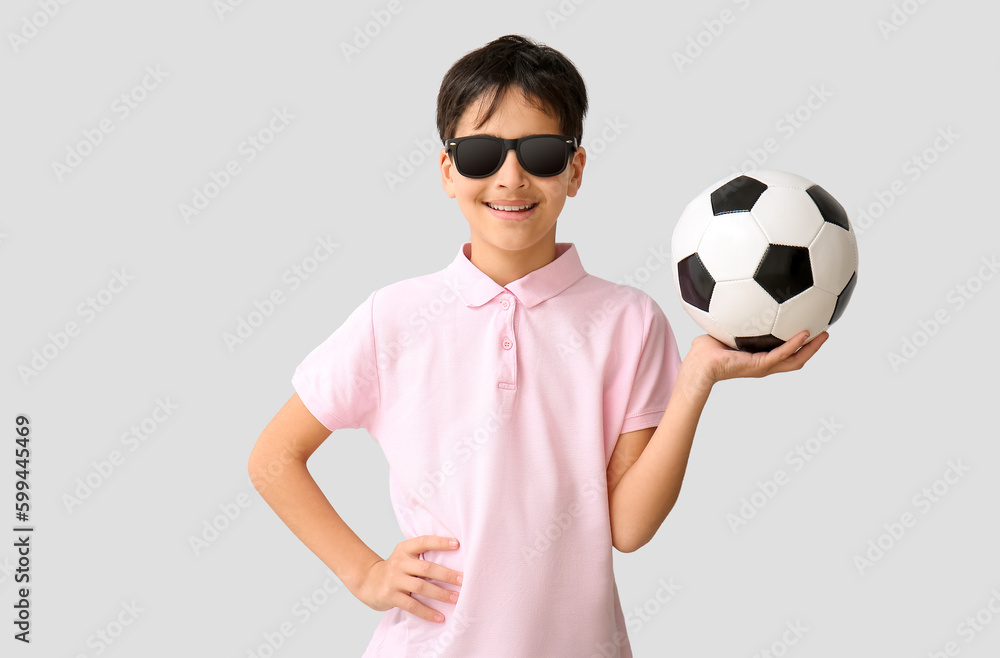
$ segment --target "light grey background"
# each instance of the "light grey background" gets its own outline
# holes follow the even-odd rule
[[[18,0],[4,3],[1,26],[0,263],[4,373],[0,380],[0,510],[0,602],[13,618],[13,427],[18,413],[32,416],[33,643],[16,643],[7,622],[2,654],[40,656],[253,656],[287,625],[278,656],[359,656],[381,617],[327,579],[331,572],[293,536],[250,486],[247,456],[262,429],[290,395],[293,368],[376,287],[446,267],[469,234],[466,220],[442,191],[434,156],[421,161],[420,143],[433,135],[436,94],[444,72],[460,56],[503,34],[522,33],[558,48],[575,62],[588,84],[591,104],[583,141],[591,153],[580,194],[566,203],[556,239],[576,243],[587,271],[612,281],[634,280],[664,307],[684,355],[699,330],[680,307],[668,268],[649,256],[668,247],[672,227],[688,199],[769,144],[765,167],[793,171],[821,184],[844,204],[858,229],[862,208],[889,206],[859,229],[860,275],[852,303],[820,353],[801,372],[719,384],[705,409],[678,504],[652,542],[634,554],[615,554],[617,580],[636,656],[752,656],[771,649],[790,625],[809,629],[786,650],[790,656],[926,656],[952,642],[962,656],[993,656],[1000,650],[1000,592],[995,337],[1000,281],[980,262],[1000,253],[996,208],[998,5],[984,2],[799,2],[784,0],[696,3],[602,2],[411,2],[324,3],[247,1],[220,15],[219,3],[49,2]],[[313,473],[348,524],[384,558],[402,538],[389,505],[384,457],[365,431],[337,431],[309,462]],[[747,524],[734,533],[726,520],[779,468],[789,479]],[[233,159],[242,169],[202,213],[185,222],[179,209]],[[223,339],[276,288],[286,297],[244,343],[230,350]],[[106,118],[115,126],[74,171],[59,178],[52,167]],[[19,370],[72,320],[81,330],[37,375],[24,382]],[[295,116],[251,163],[239,146],[278,110]],[[854,561],[907,512],[916,520],[869,569]],[[785,455],[818,435],[825,419],[843,427],[797,472]],[[147,66],[166,75],[125,118],[112,108],[116,98],[142,84]],[[339,245],[296,290],[283,274],[295,265],[306,266],[321,237]],[[93,317],[78,310],[122,269],[134,279]],[[139,445],[121,439],[167,399],[178,408]],[[372,11],[392,18],[350,62],[341,48],[374,21]],[[913,497],[945,476],[952,461],[967,468],[931,506]],[[142,610],[109,646],[95,641],[129,605]],[[89,476],[100,487],[70,510],[66,501]],[[105,478],[94,467],[116,449],[125,460]],[[989,621],[972,640],[959,624],[978,614]],[[226,527],[197,552],[191,545],[212,523]],[[892,366],[906,339],[921,344],[908,363]],[[392,187],[402,157],[418,165]],[[915,155],[934,162],[913,179]],[[958,307],[958,285],[977,290]],[[679,67],[675,53],[698,54]],[[306,618],[303,597],[319,603]]]

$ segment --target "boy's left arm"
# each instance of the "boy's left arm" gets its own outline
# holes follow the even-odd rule
[[[828,338],[826,331],[804,346],[808,333],[804,331],[770,352],[748,353],[731,349],[708,335],[696,337],[680,367],[667,408],[657,427],[622,434],[613,452],[607,471],[609,503],[613,546],[622,552],[633,552],[650,541],[675,503],[679,494],[699,418],[713,386],[717,381],[740,377],[759,377],[800,369]]]

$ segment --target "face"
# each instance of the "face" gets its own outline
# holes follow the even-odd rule
[[[554,241],[556,221],[568,196],[575,196],[581,184],[586,155],[582,147],[578,147],[564,172],[554,177],[539,177],[528,173],[521,167],[514,150],[509,150],[501,168],[489,178],[473,179],[462,176],[453,165],[445,149],[441,150],[440,165],[443,186],[449,197],[456,199],[470,226],[474,254],[477,243],[488,249],[521,252],[550,248]],[[475,127],[480,111],[486,109],[482,98],[469,105],[461,117],[453,137],[482,134],[512,139],[535,134],[564,134],[557,119],[525,103],[519,89],[509,91],[490,120],[479,127]],[[507,212],[492,209],[490,205],[515,207],[535,205],[529,211]]]

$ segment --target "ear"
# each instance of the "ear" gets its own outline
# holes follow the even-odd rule
[[[575,197],[582,183],[582,176],[586,161],[586,149],[580,145],[574,153],[574,157],[569,166],[570,172],[570,179],[568,183],[567,192],[567,197]]]
[[[440,152],[439,161],[443,188],[449,198],[456,198],[455,185],[454,178],[457,174],[452,163],[446,148],[442,148]]]

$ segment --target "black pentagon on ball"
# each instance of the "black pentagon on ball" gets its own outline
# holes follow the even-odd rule
[[[845,230],[850,230],[848,218],[846,212],[840,203],[830,194],[818,185],[813,185],[805,191],[811,197],[825,221],[839,226]]]
[[[748,212],[767,188],[766,184],[748,176],[742,175],[717,188],[711,195],[711,202],[714,216],[728,213],[741,212]]]
[[[783,344],[786,342],[770,334],[765,335],[744,337],[735,337],[735,341],[738,349],[747,352],[760,352],[769,351]]]
[[[766,250],[753,278],[776,301],[780,304],[813,286],[813,280],[808,248],[770,244]]]
[[[710,300],[715,286],[715,280],[707,270],[697,254],[693,254],[677,262],[678,281],[682,298],[688,303],[708,313]]]
[[[830,326],[841,317],[849,302],[857,281],[857,272],[855,272],[843,290],[838,297],[832,316],[828,323]]]

